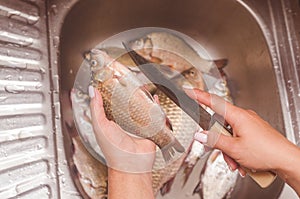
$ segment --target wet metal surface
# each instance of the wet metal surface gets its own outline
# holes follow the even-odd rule
[[[0,198],[82,198],[72,179],[66,156],[70,147],[70,139],[62,127],[61,111],[69,112],[60,101],[72,88],[76,72],[82,61],[82,53],[92,48],[98,43],[109,36],[128,29],[145,26],[157,26],[178,30],[198,40],[214,58],[227,57],[229,61],[226,71],[231,82],[231,89],[235,103],[242,107],[254,109],[275,127],[283,133],[292,141],[300,146],[300,91],[299,87],[300,65],[299,33],[300,29],[299,19],[300,13],[299,1],[295,0],[240,1],[222,0],[185,2],[181,1],[136,1],[133,5],[132,1],[69,0],[0,0],[0,152]],[[283,182],[279,181],[266,190],[259,189],[249,178],[237,180],[238,184],[232,194],[233,198],[279,198]],[[183,190],[178,193],[173,191],[167,198],[173,195],[182,198],[199,198],[199,196],[191,196],[190,190]],[[197,165],[194,179],[190,179],[186,185],[193,186],[197,183],[201,165]],[[280,198],[291,198],[294,194],[285,188]],[[73,116],[65,113],[64,118]],[[175,182],[174,186],[181,184]]]
[[[48,46],[47,37],[45,1],[16,1],[2,0],[0,3],[0,127],[0,198],[58,198],[56,157],[57,149],[53,127],[53,120],[50,81],[49,77]]]

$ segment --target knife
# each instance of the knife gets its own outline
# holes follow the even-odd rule
[[[228,136],[233,136],[232,132],[230,127],[224,125],[223,121],[220,116],[216,114],[212,115],[210,114],[201,106],[194,100],[189,97],[185,92],[169,79],[157,68],[158,64],[153,63],[141,56],[126,44],[123,41],[122,43],[130,57],[145,76],[160,90],[168,97],[179,107],[185,112],[196,122],[205,130],[218,132]],[[276,178],[276,174],[269,171],[261,171],[255,172],[247,168],[242,167],[247,173],[260,187],[265,188],[272,184],[272,183]]]

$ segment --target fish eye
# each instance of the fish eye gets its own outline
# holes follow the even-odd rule
[[[140,39],[135,42],[135,43],[137,47],[143,47],[143,43],[144,43],[142,39]]]
[[[95,60],[91,60],[91,64],[92,66],[96,66],[97,65],[97,61]]]

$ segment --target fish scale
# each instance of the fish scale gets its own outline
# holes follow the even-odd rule
[[[193,135],[199,128],[198,124],[197,124],[183,111],[171,100],[161,91],[157,90],[155,94],[158,96],[160,105],[166,114],[172,125],[173,134],[177,137],[186,149],[191,144],[193,139]],[[161,155],[162,154],[157,153],[155,161],[153,168],[152,176],[153,182],[152,186],[155,194],[162,188],[164,184],[174,177],[181,167],[187,155],[186,153],[165,167],[160,166],[165,164]],[[122,49],[106,49],[107,53],[121,63],[125,65],[134,66],[134,64],[128,54]],[[204,84],[198,84],[196,88],[204,89]],[[180,79],[180,84],[187,80]],[[190,81],[192,77],[185,77]]]
[[[116,80],[114,81],[114,85],[108,85],[105,83],[99,83],[99,87],[104,87],[108,86],[113,88],[110,92],[109,97],[105,97],[106,104],[110,106],[109,110],[104,110],[111,115],[115,122],[117,122],[122,128],[128,132],[144,137],[151,137],[154,131],[154,134],[162,130],[165,124],[164,119],[165,115],[161,114],[161,120],[159,119],[153,120],[152,116],[149,113],[148,108],[156,107],[152,100],[144,96],[144,92],[138,88],[142,85],[134,81],[132,81],[129,73],[129,77],[123,78],[122,82],[126,80],[126,86]],[[150,106],[145,108],[145,104]],[[108,93],[102,93],[103,96]],[[149,127],[149,130],[145,129]]]
[[[172,134],[178,139],[185,149],[193,149],[190,145],[192,143],[194,134],[200,127],[184,112],[163,93],[155,89],[155,87],[150,84],[151,94],[155,93],[157,95],[160,102],[160,106],[164,111],[170,122],[172,127]],[[171,183],[167,183],[168,181],[172,182],[172,180],[176,175],[180,169],[185,167],[185,161],[189,161],[185,158],[191,159],[192,169],[195,164],[195,155],[197,161],[199,158],[198,148],[196,153],[190,153],[190,150],[175,157],[174,161],[166,165],[163,157],[161,153],[157,153],[152,173],[153,184],[152,184],[155,195],[157,195],[159,190],[163,188],[164,189],[170,188]],[[183,65],[175,63],[185,63],[183,58],[178,53],[171,53],[173,58],[177,60],[164,59],[157,59],[156,61],[162,62],[170,67],[174,66],[171,71],[173,75],[179,74],[179,76],[174,79],[178,84],[182,85],[186,84],[204,90],[204,84],[201,71],[195,73],[194,69],[185,71],[186,67],[180,67]],[[114,48],[107,48],[103,49],[110,57],[127,67],[133,72],[137,73],[137,77],[141,75],[139,71],[124,49]],[[169,46],[167,49],[162,47],[163,50],[156,49],[155,53],[153,55],[163,58],[167,57],[163,54],[173,46]],[[104,109],[110,111],[110,102],[108,99],[104,101]],[[112,87],[110,90],[100,90],[101,92],[106,92],[110,99],[113,91]],[[131,101],[134,108],[141,102],[138,101]],[[162,34],[162,37],[169,36],[174,39],[174,36],[170,35]],[[209,66],[213,61],[204,61],[203,64],[207,62]],[[113,119],[112,114],[107,114],[107,117]],[[134,118],[137,119],[133,113],[130,119]],[[174,40],[182,44],[184,44],[179,40]],[[188,174],[184,174],[186,179],[189,175]],[[147,58],[153,59],[157,57],[148,57]],[[157,38],[151,37],[154,41]],[[131,110],[132,113],[137,110]],[[159,151],[158,146],[156,151]],[[169,191],[165,190],[164,193]],[[120,82],[124,84],[122,80]],[[97,86],[99,90],[99,85],[97,85]],[[201,145],[202,149],[203,149],[203,145]],[[119,114],[124,114],[123,112]]]
[[[94,83],[100,92],[103,91],[102,95],[106,114],[124,130],[132,134],[151,140],[159,147],[165,163],[164,164],[168,163],[180,153],[184,152],[185,149],[173,134],[172,131],[166,122],[167,121],[166,116],[161,107],[154,101],[149,92],[143,89],[143,85],[129,69],[120,63],[114,60],[103,51],[97,49],[93,49],[86,55],[86,59],[89,64],[92,71],[92,76]]]
[[[174,135],[179,139],[181,143],[185,148],[189,148],[189,146],[192,142],[194,133],[199,129],[198,124],[192,119],[183,111],[171,100],[163,93],[159,90],[155,93],[158,97],[160,102],[160,106],[162,107],[170,121],[172,125]],[[161,169],[156,169],[157,164],[162,164],[159,162],[163,161],[156,158],[154,167],[152,175],[153,181],[153,188],[155,193],[169,180],[173,178],[176,174],[180,168],[184,159],[185,159],[187,154],[186,153],[180,157],[169,165]]]

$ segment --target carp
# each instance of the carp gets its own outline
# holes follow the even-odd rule
[[[151,140],[159,147],[162,153],[164,159],[167,163],[174,157],[175,151],[182,153],[186,150],[185,149],[172,133],[172,127],[166,115],[159,105],[154,100],[150,93],[146,90],[131,71],[119,62],[115,61],[104,52],[98,49],[92,49],[86,56],[86,60],[90,63],[94,84],[94,85],[100,92],[102,96],[104,109],[108,119],[116,122],[122,129],[131,134]]]

